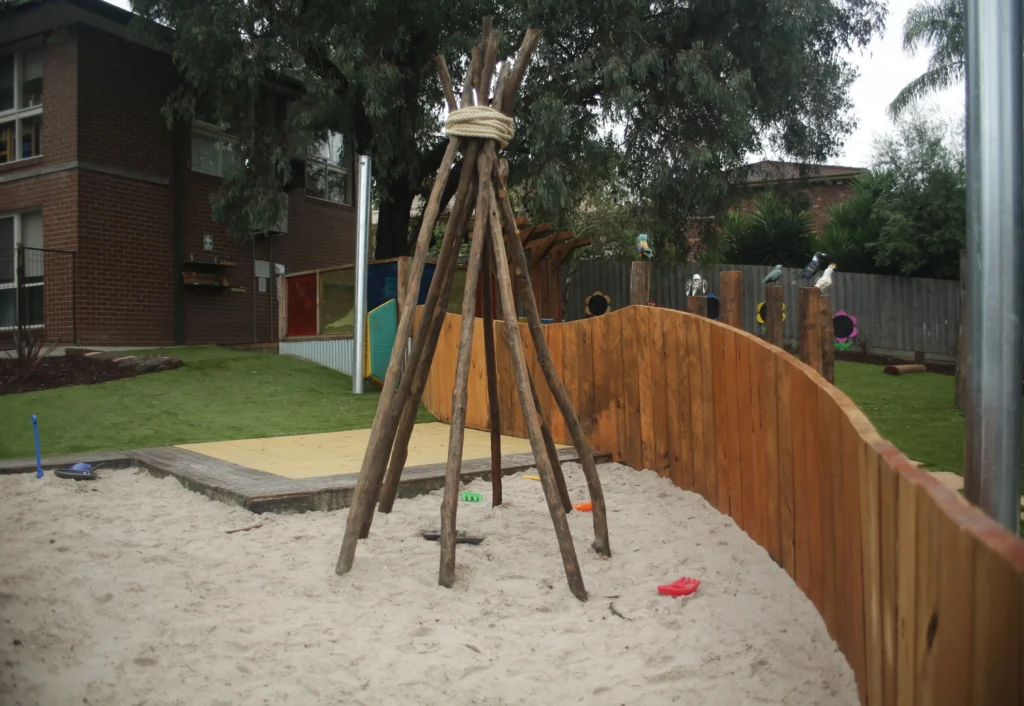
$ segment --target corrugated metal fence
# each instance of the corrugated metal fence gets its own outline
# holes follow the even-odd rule
[[[834,312],[842,310],[856,317],[860,340],[867,338],[871,352],[908,355],[920,350],[936,361],[955,358],[959,317],[958,303],[959,281],[846,273],[836,270],[830,292]],[[659,306],[680,310],[686,309],[685,284],[692,275],[699,272],[708,282],[708,292],[718,294],[720,271],[737,270],[743,272],[743,296],[742,311],[745,331],[760,335],[760,325],[756,322],[757,305],[764,300],[764,286],[760,281],[772,268],[765,266],[702,266],[691,264],[676,266],[654,266],[651,299]],[[600,291],[611,297],[612,309],[628,306],[631,263],[614,261],[580,261],[568,285],[569,297],[565,311],[567,320],[584,319],[585,300],[591,294]],[[798,338],[798,287],[794,285],[799,269],[785,269],[782,281],[787,311],[784,333],[787,340],[794,341]]]
[[[279,345],[279,354],[288,355],[312,362],[350,376],[353,374],[354,357],[354,341],[350,338],[345,339],[314,339],[290,341],[281,341]]]

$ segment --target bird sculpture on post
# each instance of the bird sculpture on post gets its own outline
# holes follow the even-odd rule
[[[830,288],[832,284],[832,277],[833,273],[836,268],[836,263],[831,263],[826,269],[818,280],[814,285],[819,291],[824,292]]]
[[[688,296],[698,296],[706,294],[707,290],[707,282],[702,278],[700,274],[695,273],[685,286],[685,294]]]
[[[762,284],[772,284],[781,279],[783,272],[783,264],[778,264],[762,279]]]
[[[802,281],[810,281],[815,274],[820,270],[827,256],[824,252],[816,252],[809,263],[801,271],[798,276],[798,280],[793,283],[795,285]]]
[[[649,243],[647,234],[639,234],[635,240],[637,260],[652,260],[654,256],[654,249]]]
[[[593,455],[552,358],[529,277],[530,269],[508,193],[508,161],[499,154],[513,137],[516,97],[540,38],[539,30],[527,29],[515,59],[501,62],[492,90],[492,82],[498,62],[499,42],[490,18],[484,18],[482,35],[468,62],[459,106],[444,57],[438,55],[436,62],[449,113],[445,128],[449,143],[422,216],[397,331],[361,470],[354,489],[335,571],[340,576],[352,570],[358,540],[369,536],[376,503],[380,512],[392,512],[412,432],[443,325],[459,259],[459,249],[474,210],[471,246],[464,274],[464,288],[441,519],[439,584],[450,588],[455,582],[455,553],[459,535],[456,522],[462,476],[462,460],[477,291],[485,259],[493,270],[504,321],[494,323],[486,298],[482,320],[487,376],[494,372],[495,347],[488,344],[487,328],[504,333],[518,398],[570,590],[581,601],[587,597],[566,514],[573,509],[557,453],[526,358],[512,286],[516,280],[538,364],[578,455],[590,496],[595,540],[591,546],[601,556],[610,557],[606,506]],[[439,214],[442,195],[452,172],[460,175],[437,261],[421,312],[416,309],[430,238]],[[463,154],[462,171],[452,169],[459,151]],[[500,468],[491,480],[500,487]],[[500,505],[500,492],[494,493],[492,503]],[[488,396],[495,395],[496,385],[488,385]],[[490,424],[498,426],[501,420],[491,417]]]

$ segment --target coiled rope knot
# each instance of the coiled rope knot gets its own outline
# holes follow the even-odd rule
[[[487,106],[468,106],[449,113],[445,126],[446,135],[473,138],[495,139],[498,143],[503,150],[514,135],[513,119]]]

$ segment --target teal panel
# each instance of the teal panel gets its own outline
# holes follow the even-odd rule
[[[382,382],[385,376],[396,337],[398,320],[396,299],[391,299],[368,313],[367,320],[368,337],[367,335],[368,361],[366,373],[368,378]]]

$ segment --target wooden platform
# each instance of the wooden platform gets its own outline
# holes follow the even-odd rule
[[[359,474],[353,473],[307,478],[288,478],[224,461],[179,447],[159,447],[123,452],[101,452],[43,459],[44,470],[80,461],[102,463],[105,470],[141,467],[158,477],[173,476],[186,488],[218,501],[241,506],[253,512],[297,513],[316,510],[327,511],[348,507]],[[429,493],[444,486],[445,463],[437,463],[405,468],[398,497],[406,498]],[[534,467],[533,454],[513,454],[502,457],[502,474],[509,475]],[[463,461],[462,476],[465,481],[490,477],[490,459],[474,459]],[[36,471],[33,459],[0,462],[0,473],[27,473]],[[579,460],[574,449],[561,449],[558,454],[564,463]],[[595,460],[599,463],[610,461],[610,455],[595,453]]]

